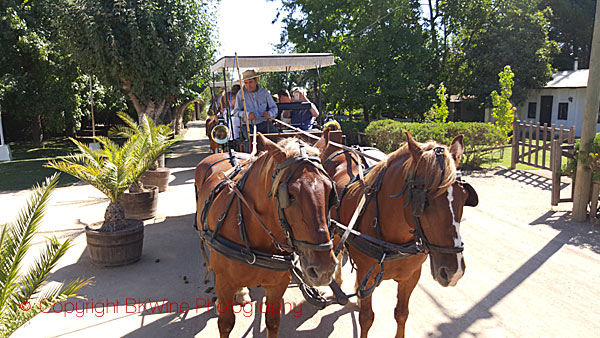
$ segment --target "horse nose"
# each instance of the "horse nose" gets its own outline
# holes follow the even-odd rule
[[[439,266],[437,277],[438,275],[438,282],[443,286],[447,286],[449,283],[449,272],[447,267],[445,266],[441,266],[440,268]]]
[[[309,265],[305,270],[306,277],[306,281],[313,286],[327,285],[330,284],[334,271],[324,270],[320,268],[316,265]]]

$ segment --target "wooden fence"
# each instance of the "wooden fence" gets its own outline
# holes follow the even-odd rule
[[[551,157],[552,151],[552,142],[556,140],[559,145],[565,142],[573,144],[575,140],[575,128],[573,127],[566,129],[561,125],[557,128],[553,123],[550,127],[545,123],[541,126],[539,122],[535,124],[523,122],[519,120],[515,120],[513,127],[511,169],[515,168],[517,163],[520,163],[543,169],[553,170]]]
[[[571,187],[571,196],[568,198],[561,198],[560,192],[561,188],[561,177],[563,176],[561,168],[562,162],[562,156],[572,160],[574,156],[574,144],[563,144],[558,140],[554,140],[553,139],[551,149],[552,184],[551,187],[551,205],[556,206],[562,202],[572,202],[573,200],[574,186]]]

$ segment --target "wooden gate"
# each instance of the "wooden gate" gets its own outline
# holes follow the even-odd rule
[[[517,162],[538,168],[552,170],[551,151],[552,145],[552,141],[557,140],[559,145],[565,142],[573,144],[575,140],[575,128],[573,127],[566,129],[561,125],[557,128],[553,123],[550,127],[545,123],[541,126],[539,122],[535,124],[515,120],[513,124],[512,154],[511,163],[511,169],[515,169]]]

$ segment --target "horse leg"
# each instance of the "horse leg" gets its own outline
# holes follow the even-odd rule
[[[370,329],[374,321],[374,313],[372,309],[372,293],[371,295],[362,299],[357,298],[357,304],[359,307],[359,322],[361,331],[360,338],[367,338],[369,329]],[[358,290],[359,283],[363,280],[366,274],[366,269],[357,269],[356,289]],[[367,283],[366,287],[370,287],[374,281],[372,280]],[[377,273],[374,270],[373,273]]]
[[[218,314],[218,325],[220,336],[222,338],[228,338],[235,324],[235,315],[233,311],[233,303],[235,292],[238,288],[233,287],[230,285],[223,282],[221,277],[216,275],[215,287],[218,300],[215,308]]]
[[[284,304],[282,304],[282,299],[291,278],[289,275],[284,277],[280,283],[272,286],[265,287],[266,301],[267,311],[266,309],[265,319],[267,330],[267,338],[274,338],[278,337],[278,331],[280,324],[282,308],[284,310]]]
[[[341,287],[343,282],[342,275],[342,267],[344,251],[343,250],[338,254],[337,259],[337,268],[334,274],[334,279],[337,284]]]
[[[394,313],[395,320],[397,321],[397,329],[396,338],[404,338],[406,320],[407,320],[409,312],[409,299],[420,278],[421,270],[420,268],[407,280],[395,280],[398,284],[397,299],[397,304]]]

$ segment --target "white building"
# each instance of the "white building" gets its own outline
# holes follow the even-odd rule
[[[529,90],[527,100],[522,104],[517,107],[517,115],[520,120],[534,123],[539,122],[543,125],[545,122],[549,125],[554,124],[558,127],[562,124],[566,129],[575,126],[575,133],[576,137],[580,137],[585,105],[586,93],[589,70],[585,69],[578,70],[576,62],[573,70],[563,71],[553,74],[552,80],[543,88]],[[596,124],[596,131],[600,133],[600,124]]]

